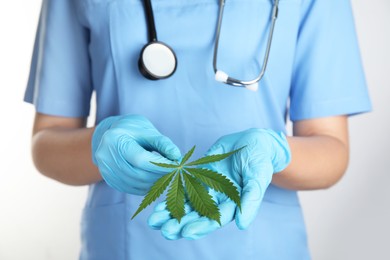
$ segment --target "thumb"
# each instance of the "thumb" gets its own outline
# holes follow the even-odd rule
[[[223,149],[222,145],[218,144],[215,144],[211,146],[205,154],[205,156],[208,156],[216,154],[220,154],[224,153],[224,149]]]
[[[258,212],[266,190],[272,179],[273,169],[272,164],[263,164],[262,167],[257,167],[248,171],[255,171],[255,175],[247,172],[243,172],[243,187],[241,195],[241,211],[237,210],[235,218],[237,227],[242,230],[247,229],[257,216]]]
[[[159,136],[154,136],[150,141],[149,139],[149,144],[153,150],[159,153],[163,156],[171,160],[179,160],[181,156],[181,153],[179,148],[167,137],[162,135],[157,135]]]
[[[263,196],[261,188],[259,184],[256,180],[250,180],[244,187],[242,191],[241,200],[241,211],[238,210],[236,213],[236,224],[239,229],[243,230],[248,228],[255,218],[257,214]]]

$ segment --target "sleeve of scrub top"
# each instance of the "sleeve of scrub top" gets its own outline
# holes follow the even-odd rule
[[[344,115],[352,115],[372,110],[368,93],[358,45],[351,5],[349,0],[303,0],[303,11],[297,42],[295,61],[290,97],[290,117],[292,121],[329,116]]]
[[[88,116],[90,107],[90,99],[92,91],[92,86],[90,76],[90,65],[88,51],[89,34],[87,29],[81,25],[77,15],[75,0],[44,0],[42,6],[40,18],[34,48],[28,83],[24,98],[25,101],[34,104],[37,112],[56,116],[75,117],[84,117]]]

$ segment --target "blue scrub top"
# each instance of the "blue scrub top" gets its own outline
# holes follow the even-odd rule
[[[96,92],[97,108],[97,123],[108,116],[122,114],[141,114],[149,118],[159,131],[173,140],[183,152],[197,144],[196,156],[200,156],[221,136],[254,127],[284,131],[287,115],[293,121],[339,115],[351,115],[371,110],[358,48],[350,2],[346,0],[281,0],[267,71],[257,93],[215,82],[212,64],[213,47],[218,10],[218,0],[152,0],[159,40],[165,42],[175,50],[178,61],[177,71],[171,78],[158,81],[147,80],[139,73],[137,64],[140,51],[147,41],[147,31],[142,0],[47,0],[43,3],[25,101],[35,104],[37,112],[56,116],[85,117],[89,115],[91,93]],[[159,231],[151,230],[146,223],[152,206],[130,221],[142,198],[121,193],[100,182],[90,186],[88,199],[83,213],[81,259],[181,259],[276,259],[310,259],[305,228],[297,193],[271,185],[268,189],[257,218],[247,231],[239,231],[233,223],[197,241],[169,241],[164,239]],[[272,2],[268,0],[227,0],[220,41],[218,67],[234,77],[247,80],[257,76],[261,68],[269,28]]]

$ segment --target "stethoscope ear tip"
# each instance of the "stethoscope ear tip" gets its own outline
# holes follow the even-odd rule
[[[259,84],[257,83],[253,83],[255,84],[247,85],[246,84],[245,88],[254,92],[256,92],[258,90],[259,86]]]
[[[229,75],[224,72],[219,70],[217,70],[215,74],[215,80],[219,82],[226,83],[228,79]]]
[[[219,82],[224,83],[230,84],[237,87],[244,87],[249,90],[256,92],[257,91],[259,87],[259,83],[257,82],[249,85],[245,84],[233,84],[227,73],[223,72],[224,71],[217,70],[215,74],[215,80]]]

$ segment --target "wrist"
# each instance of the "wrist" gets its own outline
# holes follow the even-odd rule
[[[274,174],[282,171],[286,168],[287,168],[291,161],[291,151],[286,135],[282,132],[281,131],[277,132],[272,130],[265,130],[267,134],[271,137],[271,142],[272,148],[270,149],[274,152],[272,158],[272,163],[274,170]]]
[[[108,117],[101,121],[98,125],[93,128],[93,132],[91,138],[92,159],[93,162],[96,166],[97,164],[95,157],[95,153],[105,132],[109,129],[110,129],[113,123],[118,120],[120,116],[110,116],[112,117]]]

